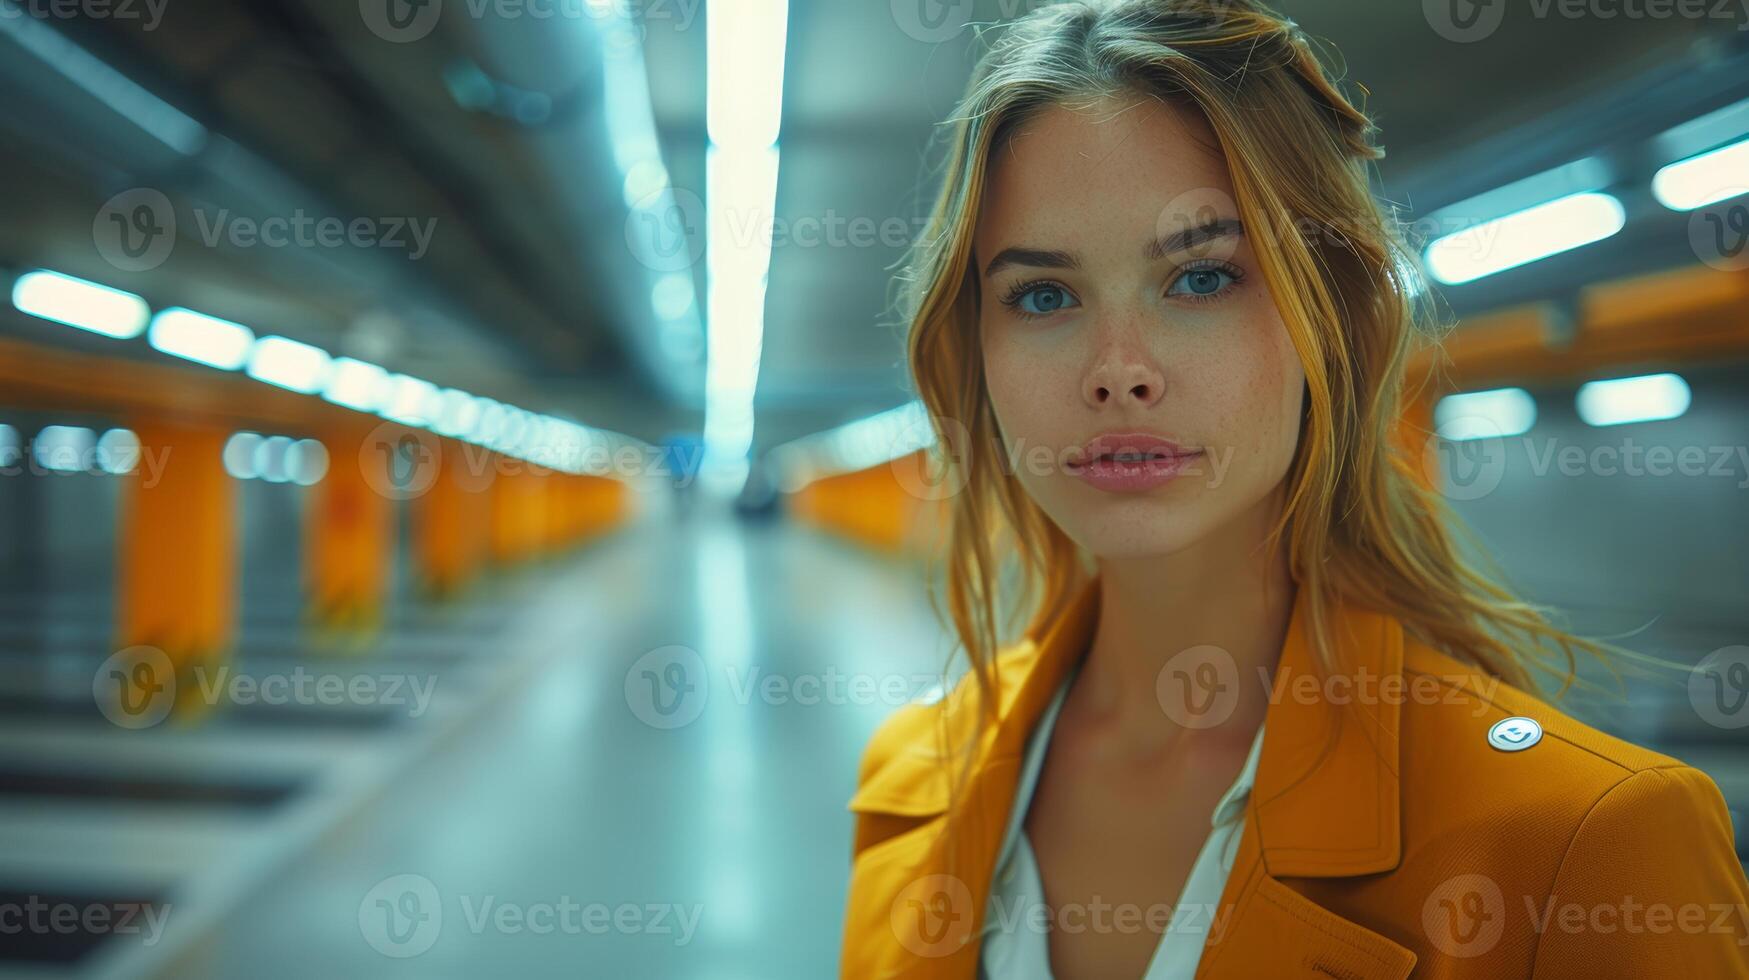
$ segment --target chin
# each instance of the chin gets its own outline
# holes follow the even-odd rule
[[[1190,547],[1209,533],[1214,524],[1195,501],[1158,493],[1123,495],[1095,492],[1094,499],[1059,500],[1044,509],[1067,536],[1096,559],[1127,559],[1166,556]]]
[[[1120,560],[1162,557],[1174,554],[1193,546],[1201,535],[1190,529],[1156,528],[1141,534],[1119,529],[1101,528],[1082,539],[1082,546],[1097,559]]]

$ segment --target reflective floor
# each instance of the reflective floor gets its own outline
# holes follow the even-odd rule
[[[521,582],[516,613],[473,659],[512,666],[521,676],[434,744],[305,850],[267,868],[260,886],[228,903],[199,938],[178,937],[175,906],[146,974],[167,977],[589,976],[818,977],[835,973],[856,757],[869,732],[898,702],[931,688],[942,660],[941,637],[912,566],[887,565],[834,540],[791,528],[701,522],[642,524]],[[645,673],[679,684],[654,692]]]

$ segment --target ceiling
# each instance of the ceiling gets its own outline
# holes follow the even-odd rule
[[[667,322],[650,307],[655,270],[628,246],[628,191],[608,135],[627,98],[604,67],[620,56],[585,0],[453,0],[417,39],[388,40],[368,22],[372,2],[177,0],[154,26],[115,18],[59,21],[47,25],[205,126],[213,142],[192,157],[148,145],[47,74],[0,62],[0,75],[34,96],[5,100],[0,265],[49,265],[137,290],[159,305],[191,305],[470,390],[649,439],[698,428],[704,340],[696,319]],[[971,66],[978,31],[1030,8],[1023,0],[790,0],[777,208],[757,400],[756,451],[906,402],[902,333],[891,314],[892,273],[929,197],[930,132],[951,110]],[[1749,95],[1742,18],[1563,17],[1564,4],[1513,6],[1485,39],[1453,41],[1432,0],[1285,0],[1277,8],[1329,44],[1382,127],[1381,193],[1419,214],[1581,156],[1605,153],[1621,181],[1644,183],[1635,148],[1660,130]],[[404,248],[242,249],[202,242],[185,228],[173,257],[154,271],[121,274],[92,253],[91,217],[112,193],[154,186],[197,213],[312,213],[435,221],[428,252],[413,259]],[[645,66],[654,125],[677,202],[705,198],[706,14],[701,0],[627,0]],[[1646,238],[1449,293],[1460,313],[1569,290],[1602,276],[1682,261],[1682,227],[1648,210]],[[703,223],[682,206],[683,233],[697,239]],[[703,297],[703,262],[681,263]],[[1645,8],[1597,1],[1595,11]]]

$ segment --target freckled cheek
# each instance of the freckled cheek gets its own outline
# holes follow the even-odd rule
[[[987,336],[984,342],[984,365],[991,401],[1008,442],[1023,439],[1029,444],[1041,444],[1053,438],[1053,425],[1061,425],[1079,390],[1079,378],[1071,359],[1040,349]]]
[[[1284,335],[1279,339],[1254,324],[1228,332],[1192,351],[1183,347],[1177,352],[1174,372],[1180,385],[1175,409],[1190,425],[1181,426],[1186,435],[1200,437],[1207,445],[1231,450],[1235,460],[1276,457],[1293,440],[1295,430],[1283,409],[1290,394],[1285,389],[1299,384],[1296,356]],[[1299,397],[1296,390],[1292,395],[1296,408]]]

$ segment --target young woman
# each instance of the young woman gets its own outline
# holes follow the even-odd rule
[[[842,964],[846,977],[1084,978],[1749,977],[1749,895],[1720,791],[1698,770],[1587,728],[1532,695],[1544,671],[1572,676],[1574,650],[1612,652],[1561,630],[1460,558],[1441,497],[1420,478],[1420,441],[1399,439],[1407,357],[1417,339],[1415,260],[1367,186],[1372,126],[1327,75],[1299,29],[1251,0],[1134,0],[1047,6],[1009,27],[982,60],[957,117],[945,184],[909,274],[912,372],[964,489],[953,497],[946,599],[972,669],[942,701],[900,710],[870,741],[851,808],[858,816]],[[1034,613],[1023,639],[1003,647],[1004,560],[1015,556]]]

